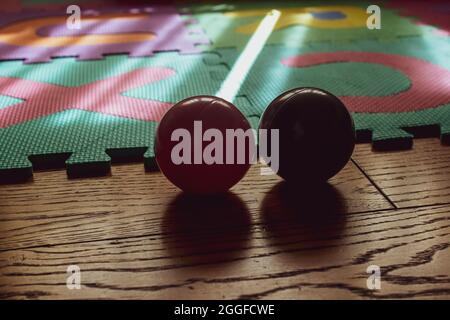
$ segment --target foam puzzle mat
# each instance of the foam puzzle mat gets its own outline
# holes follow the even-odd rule
[[[84,14],[81,20],[80,29],[68,29],[66,25],[67,15],[64,11],[47,12],[41,11],[20,13],[15,15],[6,13],[0,14],[0,60],[13,59],[23,59],[25,63],[40,62],[48,62],[51,58],[71,56],[82,60],[101,59],[105,54],[126,53],[130,56],[148,56],[161,51],[178,51],[182,53],[190,53],[199,52],[198,44],[208,44],[209,40],[204,36],[202,30],[194,27],[187,28],[188,21],[182,20],[175,8],[167,6],[156,6],[156,7],[128,9],[116,9],[90,10]]]
[[[439,136],[443,144],[450,144],[450,68],[449,5],[444,1],[431,1],[426,10],[420,3],[395,0],[382,2],[382,29],[369,31],[366,27],[368,3],[355,1],[253,2],[233,2],[226,4],[205,3],[162,5],[104,6],[102,1],[93,1],[93,5],[82,11],[81,29],[66,29],[64,1],[22,1],[18,10],[0,11],[0,182],[12,179],[26,179],[32,176],[33,168],[64,165],[70,177],[108,174],[112,162],[142,159],[147,170],[157,170],[152,146],[158,122],[166,110],[181,99],[198,94],[217,95],[233,69],[265,15],[273,9],[280,11],[280,17],[251,66],[233,100],[256,129],[263,110],[276,96],[291,88],[305,86],[322,88],[340,97],[352,113],[359,142],[372,142],[375,149],[403,149],[413,147],[413,137],[428,135]]]
[[[212,41],[214,48],[241,47],[245,46],[270,8],[277,8],[280,12],[280,17],[275,25],[271,34],[267,40],[267,44],[282,44],[286,46],[302,46],[306,43],[328,41],[333,42],[350,41],[356,39],[375,39],[380,40],[408,36],[417,36],[422,34],[426,31],[411,20],[401,16],[393,10],[387,8],[383,8],[383,28],[371,30],[366,27],[368,15],[366,11],[370,3],[362,1],[318,1],[286,2],[278,2],[251,4],[238,2],[228,7],[218,6],[214,12],[210,12],[215,7],[201,6],[187,9],[203,28]]]

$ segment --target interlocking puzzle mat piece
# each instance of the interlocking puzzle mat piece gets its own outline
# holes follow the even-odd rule
[[[69,0],[6,0],[9,1],[14,1],[20,3],[22,8],[27,10],[46,9],[56,9],[67,8],[67,6],[74,4],[78,5],[83,8],[93,8],[117,6],[129,6],[137,7],[141,6],[145,1],[140,0],[129,0],[125,1],[115,0],[77,0],[76,2]],[[151,3],[152,5],[159,4],[172,4],[174,1],[164,0],[159,1],[151,1]],[[147,1],[148,4],[150,1]]]
[[[157,126],[157,122],[139,121],[129,121],[122,121],[120,125],[116,125],[116,129],[101,138],[88,148],[83,150],[82,152],[78,152],[67,161],[69,176],[82,176],[88,174],[94,170],[100,170],[99,172],[106,172],[109,167],[111,160],[119,162],[144,158],[144,163],[146,170],[151,171],[159,170],[155,159],[154,146],[154,139]],[[257,130],[259,125],[259,117],[247,117],[253,129]]]
[[[260,116],[268,104],[281,93],[296,87],[319,87],[339,96],[353,113],[359,140],[372,139],[375,148],[407,148],[411,146],[413,135],[411,131],[419,128],[436,127],[440,128],[442,142],[448,142],[450,121],[450,44],[440,38],[428,38],[414,37],[391,42],[361,41],[341,45],[317,44],[296,48],[287,48],[279,46],[265,46],[237,94],[242,97],[246,97],[249,103],[240,107],[247,117]],[[239,53],[236,49],[221,49],[222,59],[207,61],[212,64],[222,62],[232,67]]]
[[[118,162],[143,159],[146,170],[157,170],[158,167],[156,163],[154,151],[154,142],[157,126],[157,122],[151,121],[138,121],[130,119],[121,119],[120,122],[116,123],[113,130],[82,150],[73,154],[66,162],[69,177],[74,177],[90,175],[94,172],[101,174],[109,172],[111,161]]]
[[[88,61],[77,61],[72,58],[57,59],[50,63],[40,64],[23,64],[19,61],[0,62],[0,180],[9,177],[27,177],[31,174],[33,161],[39,164],[46,161],[66,160],[69,175],[74,176],[87,173],[103,173],[108,172],[111,159],[144,154],[146,165],[150,168],[154,167],[152,147],[156,124],[165,110],[178,100],[159,100],[154,95],[154,85],[165,92],[177,92],[180,97],[204,94],[213,95],[217,92],[228,70],[224,65],[209,66],[204,63],[205,58],[211,59],[215,54],[209,53],[198,55],[180,55],[176,53],[159,53],[152,57],[142,58],[129,58],[125,55],[109,56],[102,60]]]
[[[419,24],[420,23],[437,27],[442,35],[450,36],[450,3],[447,1],[434,0],[428,1],[394,0],[390,0],[386,5],[397,10],[400,15],[416,18]]]
[[[204,35],[201,29],[194,25],[186,26],[187,22],[181,18],[174,7],[161,6],[123,9],[106,9],[101,11],[91,10],[82,13],[81,29],[70,29],[66,27],[67,15],[65,11],[49,13],[43,12],[27,12],[20,14],[0,14],[0,60],[17,59],[23,59],[26,63],[39,62],[46,62],[55,57],[76,57],[81,60],[100,59],[108,54],[127,53],[132,57],[145,56],[152,56],[155,52],[168,51],[178,51],[182,53],[196,53],[200,51],[198,44],[208,44],[209,40]]]
[[[169,0],[152,1],[134,0],[129,0],[125,1],[121,0],[79,0],[75,1],[67,0],[49,0],[45,1],[33,0],[2,0],[2,3],[0,7],[0,12],[8,12],[16,14],[22,12],[51,11],[60,10],[65,11],[71,5],[78,5],[83,11],[94,10],[109,8],[124,8],[141,9],[145,7],[162,7],[171,6],[173,9],[173,1]]]
[[[267,4],[268,7],[252,9],[251,7],[235,5],[233,10],[221,12],[193,12],[193,16],[205,30],[212,42],[210,47],[217,48],[235,47],[239,48],[245,46],[265,16],[273,9],[279,10],[281,14],[276,23],[271,34],[267,40],[267,44],[282,44],[288,46],[302,46],[306,43],[321,41],[337,42],[360,39],[391,39],[402,36],[416,36],[424,33],[424,29],[407,18],[401,17],[394,12],[382,6],[381,29],[375,29],[371,30],[367,28],[367,20],[369,15],[366,11],[370,3],[360,2],[327,2],[313,1],[315,2],[297,3],[279,3]]]

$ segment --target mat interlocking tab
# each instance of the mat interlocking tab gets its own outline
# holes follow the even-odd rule
[[[0,60],[17,59],[23,59],[27,63],[46,62],[56,57],[76,57],[80,60],[101,59],[108,54],[122,54],[126,53],[133,57],[150,56],[156,52],[167,51],[177,51],[181,53],[195,53],[200,51],[197,45],[204,45],[209,43],[209,39],[203,34],[201,29],[194,25],[188,26],[185,21],[176,11],[174,7],[145,7],[129,11],[111,9],[107,10],[82,12],[81,29],[70,29],[66,27],[66,21],[68,16],[65,11],[49,13],[43,12],[30,12],[13,15],[5,13],[0,14]]]
[[[217,92],[228,70],[223,66],[209,66],[204,63],[205,58],[212,58],[216,54],[208,53],[200,55],[181,55],[177,53],[159,53],[152,57],[142,58],[129,58],[125,55],[109,56],[102,60],[88,61],[77,61],[73,58],[57,59],[51,63],[39,64],[24,64],[20,61],[0,62],[0,179],[11,177],[29,177],[32,172],[32,162],[39,166],[58,161],[66,164],[69,175],[74,176],[95,173],[105,173],[109,171],[111,157],[118,160],[129,157],[144,157],[146,168],[155,169],[153,149],[153,142],[156,124],[165,110],[179,100],[160,100],[153,89],[155,85],[164,92],[177,92],[182,99],[192,95],[208,94],[212,95]]]
[[[377,41],[360,41],[340,45],[318,44],[306,46],[302,48],[286,48],[282,46],[266,46],[258,57],[245,81],[238,92],[238,96],[245,96],[249,102],[249,107],[239,106],[247,117],[260,116],[268,104],[280,93],[296,87],[319,87],[339,96],[353,113],[359,140],[372,139],[375,148],[406,148],[411,147],[413,135],[422,134],[427,127],[432,134],[440,131],[442,141],[448,144],[450,135],[450,44],[438,37],[413,37],[394,41],[381,42]],[[234,49],[221,49],[221,59],[206,61],[211,64],[226,63],[232,67],[240,52]],[[435,47],[441,49],[439,54],[435,51]]]
[[[361,39],[394,39],[398,37],[422,35],[425,29],[413,23],[410,19],[398,16],[395,12],[382,6],[381,23],[381,29],[368,30],[367,21],[369,15],[366,11],[370,3],[362,2],[338,2],[332,1],[327,3],[314,1],[312,2],[294,3],[275,2],[271,5],[264,2],[265,7],[260,7],[256,4],[252,7],[237,4],[217,12],[202,12],[201,7],[193,10],[193,15],[203,27],[212,42],[211,47],[216,48],[241,47],[245,46],[265,16],[273,9],[278,9],[280,15],[267,42],[269,44],[281,44],[294,47],[302,46],[306,43],[327,41],[338,42]]]

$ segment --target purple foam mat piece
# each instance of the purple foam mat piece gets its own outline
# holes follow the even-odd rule
[[[91,21],[82,22],[82,28],[78,30],[74,29],[67,29],[65,25],[50,25],[39,28],[36,32],[39,36],[47,37],[60,36],[77,36],[91,34],[114,34],[151,32],[157,36],[150,41],[107,44],[57,46],[59,47],[29,46],[20,46],[0,42],[0,60],[23,59],[25,63],[48,62],[54,57],[76,57],[81,60],[101,59],[105,54],[127,54],[131,56],[152,56],[155,52],[168,51],[178,51],[182,53],[192,53],[201,52],[197,45],[210,43],[209,39],[197,28],[194,33],[187,27],[185,22],[172,6],[161,6],[147,7],[123,9],[117,10],[112,9],[102,10],[100,14],[113,13],[147,14],[142,19]],[[4,20],[0,17],[0,27],[14,22],[44,17],[62,16],[61,13],[29,12],[8,17]],[[92,17],[97,15],[95,10],[90,10],[88,16]]]
[[[84,9],[81,5],[81,16],[90,16],[88,17],[96,16],[100,14],[121,13],[134,13],[138,14],[153,13],[168,13],[177,14],[178,12],[175,6],[171,5],[160,5],[144,6],[115,7],[101,8],[101,10],[96,8]],[[9,13],[11,12],[6,13],[0,12],[0,28],[12,23],[30,19],[46,17],[64,16],[68,16],[65,10],[46,10],[42,9],[34,10],[36,9],[30,10],[25,9],[19,12]]]
[[[147,17],[139,19],[134,19],[130,21],[113,19],[104,21],[81,21],[81,29],[68,29],[65,24],[49,25],[39,28],[36,33],[41,36],[46,37],[77,36],[81,35],[104,34],[109,34],[149,32],[159,31],[159,34],[155,32],[157,36],[167,36],[170,31],[170,29],[175,28],[180,24],[178,15],[166,13],[155,13],[149,18]]]

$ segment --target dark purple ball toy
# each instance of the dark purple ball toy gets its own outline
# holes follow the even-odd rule
[[[355,131],[352,117],[343,103],[336,97],[330,93],[316,88],[296,88],[282,94],[272,101],[263,114],[260,124],[260,129],[279,129],[279,169],[277,174],[287,181],[302,184],[324,182],[335,175],[344,167],[351,157],[355,143]],[[270,138],[268,148],[270,153]]]

